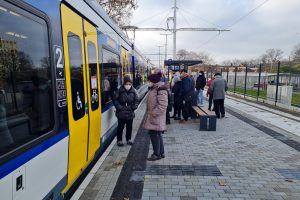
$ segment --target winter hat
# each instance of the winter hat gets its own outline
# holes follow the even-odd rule
[[[132,85],[132,81],[129,76],[124,76],[124,82],[123,80],[124,85],[126,82],[130,82]]]
[[[161,80],[162,74],[159,72],[160,73],[152,74],[148,77],[148,80],[152,82],[153,83],[157,83]]]

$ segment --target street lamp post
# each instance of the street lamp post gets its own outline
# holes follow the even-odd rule
[[[159,51],[159,68],[161,66],[160,59],[161,59],[160,52],[160,48],[164,46],[158,45]]]
[[[161,35],[165,35],[166,38],[165,43],[165,60],[167,60],[167,52],[168,40],[168,36],[173,34],[159,34]]]

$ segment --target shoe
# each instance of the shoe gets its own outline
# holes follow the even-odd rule
[[[127,145],[133,145],[133,142],[130,140],[128,140],[127,143]]]
[[[208,108],[209,111],[211,111],[211,108]]]
[[[173,116],[169,117],[171,118],[175,118],[174,114]]]
[[[174,120],[181,120],[181,117],[174,117]]]
[[[165,154],[161,154],[161,158],[165,158]]]
[[[197,105],[200,107],[204,107],[203,103],[202,105]]]
[[[215,111],[214,107],[212,110],[213,111]]]
[[[148,158],[146,159],[149,161],[154,161],[159,160],[162,158],[159,156],[155,156],[157,155],[153,154]]]
[[[117,145],[121,147],[124,146],[123,142],[121,141],[119,141],[118,140]]]
[[[226,115],[221,115],[221,118],[224,118],[225,116]]]
[[[221,119],[221,117],[220,116],[216,116],[216,118]]]
[[[180,120],[179,123],[185,123],[187,121],[183,120]]]

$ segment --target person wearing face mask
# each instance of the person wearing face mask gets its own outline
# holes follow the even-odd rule
[[[164,150],[164,146],[163,141],[162,134],[166,129],[166,115],[168,104],[168,88],[166,84],[161,81],[162,74],[160,72],[155,74],[151,74],[148,78],[149,84],[148,83],[150,90],[147,99],[147,106],[143,128],[147,130],[149,134],[151,141],[153,149],[153,154],[146,160],[151,161],[158,160],[165,157]]]
[[[133,143],[131,139],[132,131],[132,126],[135,115],[134,111],[138,108],[139,100],[137,93],[135,89],[132,85],[132,81],[129,76],[125,76],[124,79],[123,84],[116,92],[113,99],[113,103],[116,109],[116,117],[118,118],[117,137],[117,145],[120,146],[124,146],[122,139],[123,130],[126,124],[126,140],[128,145],[133,145]]]

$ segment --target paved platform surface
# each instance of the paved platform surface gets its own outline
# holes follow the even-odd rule
[[[152,148],[149,144],[149,139],[147,133],[139,129],[145,109],[145,104],[142,104],[137,112],[137,117],[134,123],[134,136],[137,135],[134,146],[119,147],[114,144],[110,145],[111,151],[100,160],[72,199],[88,200],[97,199],[110,199],[125,200],[129,199],[158,200],[202,200],[211,199],[215,200],[236,199],[281,199],[300,200],[300,138],[299,118],[292,116],[288,116],[282,113],[232,98],[225,100],[227,109],[226,117],[217,121],[217,132],[199,131],[199,120],[190,120],[186,123],[180,123],[174,120],[168,127],[168,131],[164,136],[166,158],[153,162],[146,161],[146,157],[152,154]]]

